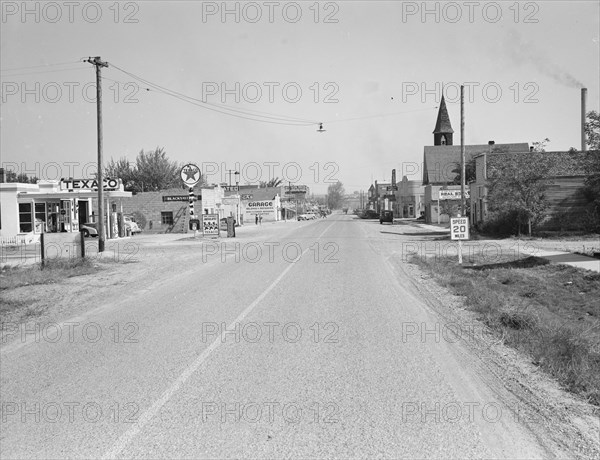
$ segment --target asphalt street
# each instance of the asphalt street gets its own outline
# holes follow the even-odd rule
[[[2,458],[542,458],[549,455],[528,430],[496,396],[492,386],[478,376],[463,345],[441,337],[435,326],[440,320],[388,258],[398,239],[376,221],[364,221],[335,213],[327,219],[252,229],[248,237],[195,244],[182,256],[166,247],[145,283],[126,282],[77,317],[77,326],[69,330],[69,317],[57,327],[63,335],[53,342],[52,331],[40,324],[39,341],[32,323],[29,339],[0,349],[2,415],[0,441]]]

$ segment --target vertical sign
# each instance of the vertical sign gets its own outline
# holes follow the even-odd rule
[[[451,218],[450,223],[451,236],[451,240],[458,240],[458,252],[459,264],[462,264],[462,240],[469,240],[469,219],[466,217],[458,217],[456,218]]]
[[[203,236],[220,236],[219,227],[219,218],[218,214],[202,214],[202,230]]]
[[[185,185],[189,186],[189,212],[190,220],[195,219],[194,206],[194,201],[195,199],[193,187],[199,182],[201,176],[200,169],[196,165],[192,164],[187,164],[182,167],[180,172],[180,176]],[[194,230],[194,235],[196,235],[196,230]]]

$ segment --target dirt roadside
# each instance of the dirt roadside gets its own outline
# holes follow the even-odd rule
[[[512,410],[514,417],[527,427],[543,446],[557,458],[568,458],[587,459],[600,457],[600,409],[561,389],[556,381],[538,369],[528,357],[505,345],[501,338],[475,317],[475,313],[467,310],[461,297],[453,295],[449,290],[437,284],[435,280],[416,265],[405,261],[397,254],[388,259],[399,276],[405,277],[412,286],[415,293],[424,300],[434,313],[439,316],[453,333],[448,340],[460,342],[463,347],[454,347],[465,366],[475,366],[476,372],[496,395],[503,406]]]
[[[95,273],[67,278],[53,284],[31,284],[0,292],[4,304],[14,304],[14,308],[0,310],[0,351],[15,349],[31,338],[35,339],[35,334],[22,334],[28,328],[39,327],[43,335],[46,326],[49,334],[54,331],[53,324],[83,323],[96,311],[124,307],[140,294],[169,283],[175,278],[195,271],[200,260],[209,264],[221,263],[221,259],[215,252],[220,245],[252,243],[266,239],[277,240],[304,223],[286,222],[260,226],[248,226],[238,231],[235,241],[222,238],[218,240],[200,237],[196,238],[182,234],[144,235],[135,238],[111,241],[107,246],[107,252],[99,257],[96,253],[89,258],[96,269]],[[0,285],[4,281],[0,273]],[[35,269],[30,263],[28,269]]]

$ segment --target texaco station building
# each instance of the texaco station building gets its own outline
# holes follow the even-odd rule
[[[41,233],[78,232],[81,224],[95,221],[94,205],[97,201],[97,182],[93,179],[70,179],[55,181],[40,181],[36,184],[14,183],[0,183],[0,242],[5,243],[14,243],[35,241]],[[124,191],[120,179],[104,179],[104,195],[107,224],[107,238],[118,237],[117,213],[122,211],[123,199],[131,197],[131,192]]]

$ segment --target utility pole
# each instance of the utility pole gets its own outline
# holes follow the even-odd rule
[[[98,252],[104,252],[105,244],[104,208],[103,197],[103,145],[102,122],[102,101],[101,96],[102,92],[101,85],[101,67],[108,67],[108,63],[101,60],[100,56],[90,58],[86,61],[95,66],[96,70],[97,107],[97,155],[98,169],[97,173],[98,193],[98,218],[99,218],[97,230],[99,239],[98,244]]]
[[[232,172],[236,171],[234,170],[229,169],[227,170],[229,179],[228,181],[229,189],[231,186],[231,176]]]
[[[465,153],[464,130],[465,125],[464,116],[464,85],[461,85],[460,90],[461,116],[460,130],[461,138],[461,217],[466,217],[465,183]]]

